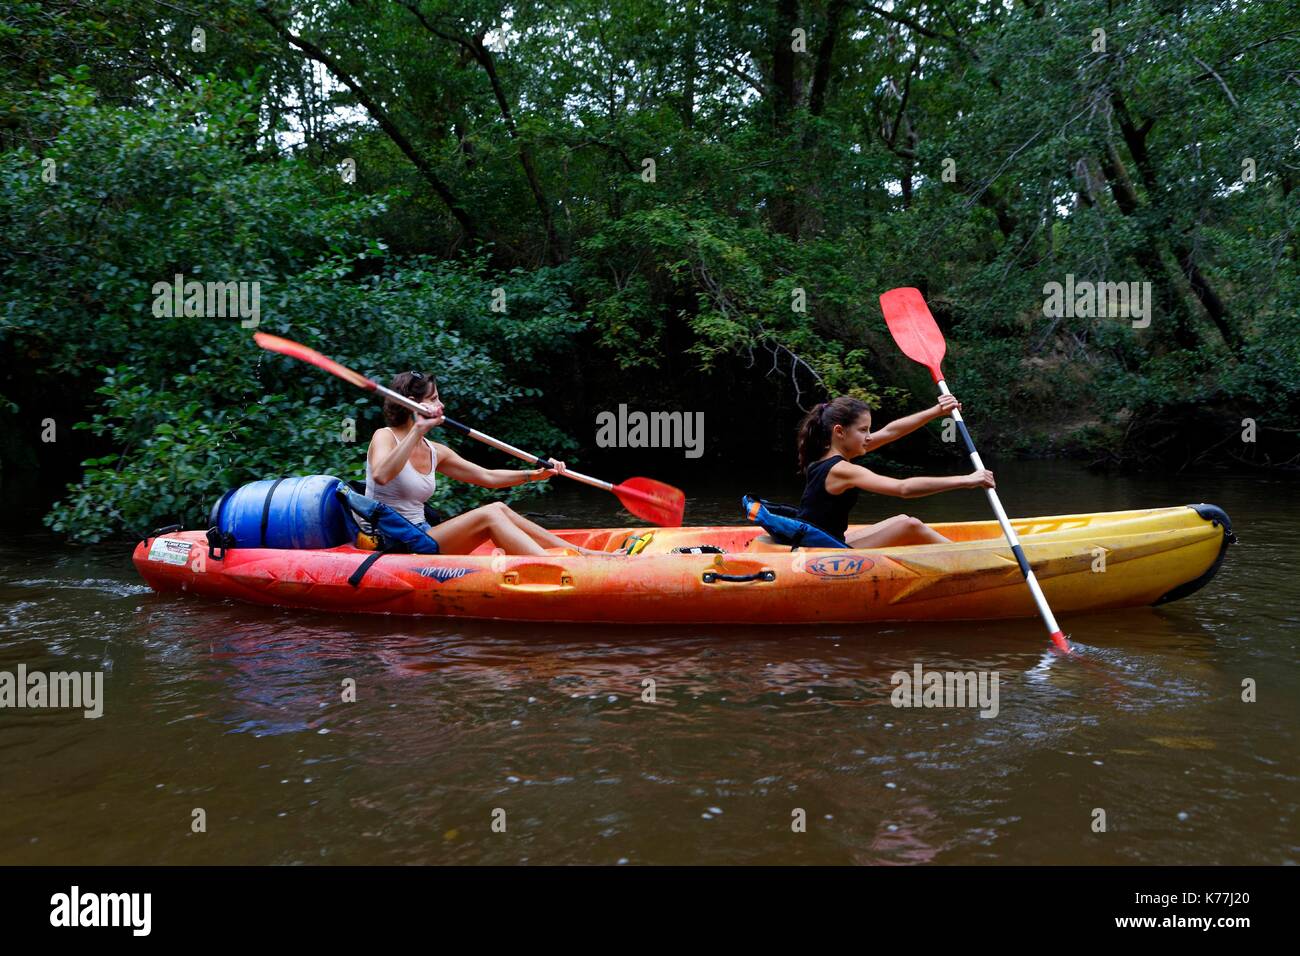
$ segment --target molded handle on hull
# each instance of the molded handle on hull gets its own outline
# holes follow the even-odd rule
[[[757,581],[770,582],[774,581],[776,577],[775,570],[764,570],[746,575],[732,575],[709,571],[704,572],[702,577],[703,583],[710,584],[720,581],[736,583],[741,583]]]
[[[574,586],[572,574],[562,567],[544,564],[528,564],[517,566],[502,573],[500,585],[503,589],[529,591],[570,589]]]

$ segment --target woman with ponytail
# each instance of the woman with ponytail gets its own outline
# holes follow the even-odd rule
[[[942,395],[934,407],[892,422],[873,434],[871,430],[871,409],[865,402],[845,395],[813,407],[800,424],[798,435],[799,464],[807,482],[797,516],[855,549],[943,542],[949,540],[914,517],[900,514],[872,525],[846,540],[849,514],[861,490],[901,498],[914,498],[962,488],[994,488],[993,472],[983,469],[961,476],[894,479],[873,472],[851,461],[917,430],[925,424],[962,407],[952,395]]]

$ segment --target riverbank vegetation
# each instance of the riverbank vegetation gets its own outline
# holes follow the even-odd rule
[[[251,347],[249,317],[157,315],[155,284],[184,280],[258,283],[258,328],[300,340],[370,374],[433,369],[460,417],[516,443],[579,460],[592,453],[594,414],[620,405],[707,412],[707,451],[697,467],[788,456],[799,408],[843,391],[863,395],[889,415],[913,410],[933,391],[926,374],[897,355],[880,318],[877,295],[900,284],[921,287],[952,345],[947,371],[987,449],[1143,468],[1288,467],[1300,462],[1300,287],[1296,267],[1300,23],[1286,4],[783,0],[754,3],[441,0],[220,0],[162,5],[143,0],[13,3],[0,27],[0,284],[0,452],[6,471],[38,469],[70,484],[48,519],[55,529],[95,539],[177,519],[195,527],[220,490],[258,477],[320,471],[355,477],[378,409],[343,385]],[[1126,310],[1088,308],[1086,295],[1052,309],[1050,285],[1093,290],[1104,281],[1134,291]],[[934,428],[930,450],[956,455]]]

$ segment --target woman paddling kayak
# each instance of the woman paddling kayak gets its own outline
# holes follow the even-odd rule
[[[431,527],[425,519],[423,505],[434,493],[437,473],[486,488],[509,488],[533,481],[544,481],[566,470],[565,462],[553,460],[555,467],[527,470],[487,469],[465,459],[445,445],[428,441],[425,434],[443,423],[444,413],[435,378],[416,372],[396,374],[388,387],[417,401],[428,410],[428,415],[417,416],[392,400],[384,400],[383,413],[387,425],[374,433],[368,448],[366,470],[366,496],[389,506],[431,537],[442,554],[468,554],[489,538],[508,555],[542,555],[549,548],[565,548],[588,556],[609,554],[580,547],[555,535],[498,501],[484,505]]]
[[[814,407],[801,422],[798,434],[799,466],[807,481],[797,516],[853,548],[876,547],[945,542],[949,539],[916,518],[900,514],[870,526],[847,541],[848,516],[861,490],[901,498],[914,498],[962,488],[995,487],[993,473],[985,469],[961,476],[897,479],[879,475],[851,460],[879,448],[962,406],[953,395],[941,395],[937,406],[894,421],[872,434],[870,406],[858,399],[844,395]]]

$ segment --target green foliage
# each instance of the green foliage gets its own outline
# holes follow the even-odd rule
[[[21,148],[5,153],[0,171],[4,217],[15,251],[0,258],[8,294],[0,350],[36,361],[46,382],[81,383],[101,369],[90,421],[82,425],[117,451],[86,462],[84,475],[46,519],[52,528],[89,541],[123,531],[138,533],[170,519],[200,525],[208,507],[225,489],[264,476],[311,473],[361,477],[368,434],[380,423],[377,403],[322,372],[256,348],[238,319],[155,315],[153,286],[174,276],[260,283],[260,329],[294,338],[380,379],[411,367],[435,373],[451,413],[527,445],[542,437],[558,453],[566,443],[540,415],[517,415],[513,407],[538,395],[514,382],[510,368],[546,359],[582,326],[568,308],[571,267],[491,275],[485,260],[390,259],[365,229],[387,207],[384,197],[352,197],[301,162],[248,165],[230,143],[248,114],[241,91],[219,84],[158,104],[151,114],[99,106],[85,89],[66,84],[30,104],[56,131],[45,152],[59,160],[57,183],[41,181],[37,156]],[[481,500],[482,492],[445,483],[442,504],[457,510]],[[492,312],[493,289],[505,290],[506,312]]]
[[[647,353],[659,352],[665,328],[664,302],[695,300],[680,311],[696,338],[689,350],[703,368],[741,353],[801,380],[804,389],[855,394],[874,403],[880,394],[867,366],[868,352],[848,344],[865,333],[857,317],[869,306],[835,258],[836,250],[827,242],[794,243],[757,226],[747,227],[701,209],[684,212],[660,207],[630,214],[605,226],[581,247],[590,272],[584,285],[594,325],[603,331],[602,343],[623,368],[645,364]]]
[[[1224,424],[1266,408],[1279,419],[1300,412],[1294,66],[1300,42],[1288,4],[1070,0],[1011,4],[786,0],[724,6],[656,0],[321,2],[305,9],[281,0],[197,0],[183,9],[142,0],[107,0],[99,6],[14,3],[0,33],[0,276],[6,295],[0,323],[1,399],[29,416],[42,401],[76,407],[115,461],[94,463],[52,521],[97,536],[168,510],[141,489],[174,480],[175,510],[191,515],[216,486],[294,467],[347,468],[354,450],[297,440],[355,409],[362,439],[376,413],[337,383],[249,352],[245,330],[151,313],[151,285],[174,275],[261,282],[263,323],[372,373],[433,365],[461,416],[490,424],[518,443],[565,448],[546,415],[539,371],[568,351],[588,369],[655,370],[638,388],[704,368],[771,380],[805,404],[845,391],[902,412],[930,399],[929,377],[899,356],[880,320],[878,294],[897,285],[921,287],[951,345],[946,371],[986,446],[1027,453],[1074,451],[1143,459],[1153,424],[1219,441],[1195,409]],[[1045,285],[1065,279],[1151,283],[1154,309],[1147,329],[1118,317],[1044,315]],[[732,394],[699,395],[709,408],[740,414]],[[609,395],[564,395],[571,407],[609,404]],[[179,432],[155,431],[196,400]],[[207,51],[190,48],[193,28],[207,30]],[[507,290],[505,313],[491,311],[494,289]],[[339,179],[343,160],[356,162],[356,183]],[[58,182],[42,180],[42,160],[57,163]],[[806,47],[791,49],[791,26],[805,31]],[[93,396],[110,368],[115,391]],[[47,390],[72,382],[80,400]],[[276,395],[277,421],[259,412]]]

